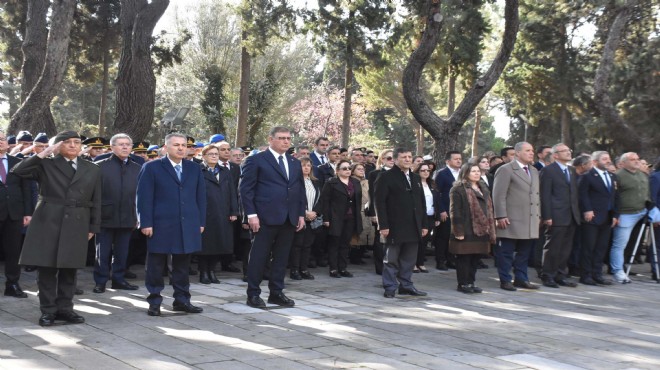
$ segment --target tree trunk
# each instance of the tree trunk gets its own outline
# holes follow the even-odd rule
[[[453,66],[450,62],[448,69],[449,69],[448,74],[449,78],[448,83],[448,94],[447,113],[447,117],[451,116],[455,110],[456,88],[456,83],[457,75],[454,70]]]
[[[100,104],[98,124],[99,128],[99,136],[103,137],[105,134],[106,120],[107,104],[107,100],[109,77],[109,73],[110,53],[107,47],[104,51],[103,60],[103,69],[102,88]]]
[[[350,130],[352,101],[353,85],[353,69],[352,65],[353,61],[353,53],[352,49],[349,45],[346,50],[347,52],[345,70],[344,100],[343,108],[342,129],[341,131],[342,135],[341,146],[348,149],[350,137]]]
[[[416,146],[415,155],[423,155],[424,149],[424,130],[422,126],[417,122],[414,119],[410,121],[410,123],[413,127],[413,128],[415,135]]]
[[[475,121],[472,139],[471,152],[471,156],[474,157],[479,155],[478,148],[478,141],[480,130],[481,119],[481,115],[479,110],[478,107],[475,111]]]
[[[155,26],[169,5],[169,0],[121,0],[120,24],[122,39],[122,50],[120,58],[117,77],[115,81],[116,87],[116,114],[111,133],[123,132],[131,136],[134,141],[141,141],[149,133],[154,119],[155,93],[156,81],[151,58],[152,35]]]
[[[632,16],[632,7],[636,2],[633,0],[627,0],[625,4],[620,8],[610,27],[607,39],[603,49],[603,53],[596,73],[594,85],[594,99],[600,114],[601,119],[617,133],[617,142],[619,147],[624,151],[633,150],[638,150],[643,146],[643,141],[635,129],[623,120],[610,96],[608,91],[610,75],[614,66],[614,60],[616,51],[623,35],[625,26]]]
[[[20,101],[24,103],[32,90],[35,87],[44,67],[46,52],[48,35],[47,20],[47,15],[50,4],[50,0],[29,0],[28,4],[25,35],[22,46],[23,58]],[[53,132],[56,130],[49,104],[43,111],[38,113],[27,125],[19,126],[9,126],[9,132],[14,133],[20,130],[27,130],[33,132]],[[12,115],[19,110],[20,106],[12,111]]]
[[[238,113],[237,132],[236,136],[235,147],[240,147],[246,145],[247,139],[247,130],[249,107],[249,89],[251,69],[251,57],[246,47],[243,45],[241,53],[240,85],[238,109]],[[242,35],[243,41],[245,42],[248,36],[245,30]]]
[[[456,148],[458,141],[458,135],[465,122],[489,90],[494,86],[510,58],[516,39],[519,25],[518,8],[518,0],[506,0],[505,11],[505,27],[500,48],[493,62],[487,72],[477,80],[474,86],[468,90],[464,98],[450,117],[446,120],[439,117],[426,102],[419,86],[423,70],[435,49],[438,43],[442,22],[440,15],[440,3],[436,0],[427,0],[428,17],[425,30],[418,47],[412,54],[403,73],[403,93],[409,109],[415,118],[435,141],[434,154],[436,161],[441,162],[445,152]]]
[[[573,146],[573,141],[571,131],[571,116],[569,111],[567,107],[567,103],[562,101],[561,106],[560,126],[561,128],[561,142],[570,147],[571,149]]]
[[[44,64],[38,80],[27,96],[22,105],[10,120],[10,131],[14,132],[20,129],[28,128],[36,132],[43,131],[51,136],[56,134],[56,129],[51,115],[50,122],[40,120],[50,114],[49,105],[57,93],[66,73],[69,41],[70,43],[70,30],[76,5],[76,0],[63,0],[52,3],[51,27],[48,36]]]

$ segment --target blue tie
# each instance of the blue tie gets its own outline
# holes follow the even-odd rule
[[[288,174],[287,176],[286,168],[284,162],[283,157],[284,156],[280,155],[278,161],[280,167],[282,171],[285,175],[285,176],[288,180]]]
[[[608,191],[611,192],[611,185],[608,174],[607,173],[603,173],[603,176],[605,180]]]
[[[178,165],[178,164],[174,166],[175,170],[175,171],[177,175],[178,180],[181,181],[181,177],[182,171],[181,165]]]
[[[570,176],[568,170],[568,168],[565,168],[564,171],[563,171],[566,177],[567,182],[570,183]]]

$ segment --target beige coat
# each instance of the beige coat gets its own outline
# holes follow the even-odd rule
[[[532,165],[528,166],[531,177],[527,175],[515,159],[514,161],[500,167],[495,174],[493,192],[494,215],[496,219],[507,217],[511,224],[505,229],[497,229],[497,237],[501,238],[522,239],[537,239],[539,236],[540,214],[539,175],[537,170]]]

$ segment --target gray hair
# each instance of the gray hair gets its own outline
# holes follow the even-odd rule
[[[606,151],[594,151],[591,155],[592,160],[595,161],[600,161],[601,157],[605,156],[603,155],[608,155],[610,154]]]
[[[622,162],[626,162],[630,159],[627,157],[629,157],[634,154],[637,154],[634,152],[626,152],[621,155],[619,161]]]
[[[582,166],[590,162],[591,160],[591,156],[587,154],[584,154],[574,158],[573,162],[573,166],[578,167],[578,166]]]
[[[562,143],[558,143],[554,145],[553,145],[551,149],[552,150],[551,153],[554,154],[558,152],[558,148],[562,146],[568,146]]]
[[[268,136],[274,138],[276,133],[290,133],[291,131],[289,128],[280,126],[276,126],[272,128],[269,133]]]
[[[186,140],[187,142],[187,136],[184,135],[180,133],[171,133],[167,135],[166,136],[164,140],[165,144],[165,145],[169,145],[171,139],[176,137],[179,138],[183,138],[185,142]]]
[[[532,145],[527,142],[526,142],[522,141],[524,142],[519,142],[515,144],[514,149],[516,152],[520,152],[525,144],[530,145]]]
[[[231,148],[231,144],[230,144],[226,141],[222,140],[224,141],[219,141],[215,143],[212,144],[216,146],[217,147],[219,147],[226,144],[227,145],[230,147],[230,150],[234,150]]]
[[[132,138],[128,135],[124,133],[118,133],[111,137],[110,141],[110,145],[113,146],[114,146],[117,140],[122,139],[128,139],[131,144],[133,144]]]

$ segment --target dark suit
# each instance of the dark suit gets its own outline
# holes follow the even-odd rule
[[[418,244],[422,237],[422,229],[428,229],[426,222],[426,206],[420,176],[410,172],[410,183],[406,178],[406,176],[399,167],[394,166],[391,170],[381,173],[375,185],[375,207],[380,230],[388,229],[389,233],[385,241],[385,253],[383,270],[382,274],[383,286],[386,292],[393,292],[400,283],[402,289],[415,289],[411,280],[413,268],[416,262]]]
[[[101,214],[101,178],[99,166],[78,157],[76,171],[61,155],[43,159],[35,155],[24,160],[13,168],[13,173],[27,179],[36,180],[39,184],[39,200],[25,238],[19,264],[39,266],[38,280],[41,313],[50,314],[72,312],[76,269],[85,267],[88,238],[88,233],[96,233],[100,232]]]
[[[545,165],[538,161],[533,164],[533,166],[539,171],[541,171],[545,166]]]
[[[451,189],[456,179],[453,175],[449,167],[447,167],[438,172],[435,178],[436,186],[440,194],[440,207],[437,212],[439,216],[442,212],[447,212],[447,218],[445,222],[441,222],[436,231],[434,243],[436,255],[436,263],[440,265],[448,263],[452,265],[454,257],[448,252],[449,240],[451,232],[451,221],[449,215],[450,200],[449,195]]]
[[[375,204],[375,197],[374,195],[375,185],[380,175],[387,170],[382,167],[373,171],[368,175],[369,203],[365,214],[370,217],[376,217]],[[373,248],[373,256],[376,274],[382,274],[384,253],[384,245],[380,242],[378,226],[377,225],[375,230],[376,236],[374,239]]]
[[[140,166],[142,166],[145,162],[144,158],[134,154],[129,154],[129,159],[131,160]],[[104,160],[110,157],[113,153],[105,153],[95,157],[92,159],[88,157],[87,159],[96,163],[102,160]]]
[[[572,249],[574,233],[580,222],[580,215],[578,204],[577,174],[573,168],[569,166],[565,169],[570,175],[570,183],[557,162],[555,162],[541,169],[540,173],[541,221],[552,220],[552,225],[546,228],[545,234],[546,240],[544,247],[545,252],[543,260],[542,276],[544,280],[549,279],[562,280],[566,275],[565,268]]]
[[[132,231],[137,227],[137,220],[135,198],[136,200],[137,180],[141,166],[128,158],[125,164],[118,156],[113,155],[96,163],[101,170],[102,188],[101,232],[96,235],[96,256],[94,268],[94,280],[97,285],[105,285],[110,277],[109,266],[112,262],[112,280],[118,282],[125,282],[124,275],[127,265],[129,243]]]
[[[306,205],[305,190],[300,162],[289,155],[283,155],[288,165],[288,175],[282,171],[277,160],[269,149],[248,157],[242,166],[242,175],[239,187],[240,198],[245,216],[255,215],[259,218],[260,227],[259,231],[253,234],[252,246],[249,257],[247,276],[248,284],[247,293],[248,297],[258,296],[261,292],[260,285],[266,263],[272,258],[271,271],[269,283],[270,295],[280,294],[284,287],[284,280],[287,262],[296,227],[300,217],[304,217]]]
[[[329,222],[328,235],[330,238],[328,248],[328,256],[330,271],[345,271],[348,263],[348,256],[349,244],[353,234],[360,234],[362,231],[362,222],[360,205],[362,197],[361,186],[359,180],[352,178],[348,178],[353,189],[353,195],[349,196],[347,185],[344,185],[339,178],[335,177],[327,181],[322,190],[321,195],[321,211],[324,218],[324,222]]]
[[[335,171],[328,161],[323,165],[321,165],[317,167],[315,167],[315,176],[320,182],[322,188],[325,183],[325,182],[334,177],[335,177]]]
[[[7,175],[5,181],[0,183],[0,231],[2,246],[5,258],[5,268],[6,286],[18,283],[21,273],[18,263],[21,250],[21,234],[23,222],[23,217],[32,215],[32,204],[30,186],[29,181],[22,179],[9,171],[22,160],[10,155],[6,155],[7,169]],[[0,159],[0,165],[5,165],[1,162],[5,159]]]
[[[602,278],[602,269],[605,255],[608,249],[612,231],[611,224],[613,217],[618,218],[615,185],[616,177],[605,170],[605,175],[609,177],[610,188],[608,188],[597,170],[593,169],[581,176],[579,183],[579,208],[582,213],[593,211],[594,216],[590,222],[583,220],[581,227],[581,253],[580,257],[581,277],[585,279],[589,277],[596,279]]]
[[[184,304],[190,303],[189,282],[189,272],[190,254],[200,251],[202,247],[200,228],[206,225],[206,188],[199,164],[185,159],[181,161],[182,172],[180,181],[168,156],[144,164],[138,178],[137,201],[138,218],[141,229],[153,227],[153,235],[147,239],[148,254],[145,281],[145,285],[150,294],[147,299],[150,305],[160,305],[162,301],[161,291],[165,287],[162,274],[167,262],[167,255],[172,253],[172,275],[171,280],[174,290],[174,301]]]

